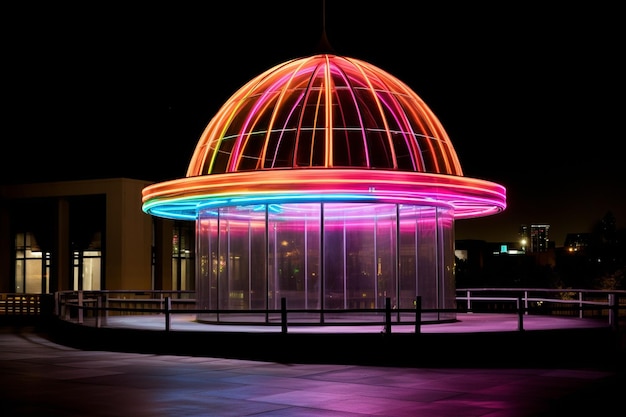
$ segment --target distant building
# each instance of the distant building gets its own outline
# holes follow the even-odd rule
[[[591,244],[592,234],[590,233],[567,233],[564,245],[564,250],[568,252],[581,252]]]
[[[532,224],[530,227],[530,237],[529,248],[531,253],[542,252],[548,251],[549,247],[549,231],[550,225],[546,224]]]
[[[530,243],[529,229],[528,229],[527,225],[521,225],[518,233],[520,242],[520,249],[524,251],[524,252],[528,250],[528,246]]]
[[[547,287],[551,285],[546,274],[550,269],[556,266],[555,252],[552,247],[542,252],[533,252],[521,250],[520,242],[489,242],[481,240],[455,240],[456,280],[457,288],[496,287]]]

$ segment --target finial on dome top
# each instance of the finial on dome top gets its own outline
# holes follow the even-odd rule
[[[316,53],[330,53],[334,54],[335,52],[333,47],[331,46],[326,33],[326,26],[325,22],[326,14],[325,0],[322,0],[322,34],[320,39],[315,50]]]

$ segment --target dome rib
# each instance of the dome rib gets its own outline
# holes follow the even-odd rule
[[[336,97],[337,112],[340,114],[341,125],[345,127],[342,135],[345,139],[345,145],[344,147],[348,166],[362,166],[366,167],[370,166],[370,159],[369,150],[367,144],[367,133],[363,121],[362,111],[359,105],[359,101],[356,95],[355,89],[351,82],[351,79],[343,68],[336,66],[335,70],[342,83],[339,87],[335,81],[334,86],[334,97]],[[355,144],[350,142],[350,133],[352,130],[360,132],[359,138],[361,145],[357,147]],[[357,149],[362,150],[364,164],[359,164],[356,158],[352,157]],[[342,100],[340,94],[343,90],[349,94],[349,100]],[[348,119],[351,108],[356,116]],[[349,126],[350,119],[355,121],[355,127]],[[338,142],[334,142],[332,146],[339,147]],[[333,166],[339,166],[334,159]]]
[[[265,144],[256,169],[261,169],[265,168],[267,164],[266,160],[270,143],[271,144],[273,128],[277,121],[281,104],[285,101],[297,71],[294,71],[288,81],[281,90],[281,93],[275,106],[272,111],[272,115],[269,126],[267,130]],[[288,125],[289,121],[293,115],[294,110],[296,110],[304,95],[300,94],[289,112],[282,126],[279,130],[279,134],[276,143],[269,168],[275,168],[279,150],[284,136],[288,129]],[[295,155],[295,149],[292,153],[291,160],[293,165],[293,155]],[[297,143],[297,140],[295,140],[294,147]],[[300,67],[305,64],[303,62]]]
[[[362,76],[367,86],[367,89],[375,103],[377,109],[383,124],[385,135],[389,145],[388,148],[391,153],[391,161],[393,165],[392,169],[397,169],[398,167],[395,151],[391,137],[387,120],[378,95],[377,90],[372,83],[373,79],[382,84],[380,78],[375,77],[375,72],[370,71],[371,75],[365,73],[364,68],[365,66],[356,61],[346,58],[346,61],[350,62],[359,72]]]

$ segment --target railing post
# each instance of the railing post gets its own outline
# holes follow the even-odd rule
[[[55,302],[54,309],[55,315],[56,317],[60,317],[61,315],[60,296],[60,292],[56,291],[55,293],[54,291],[54,298]]]
[[[288,330],[287,325],[287,315],[286,302],[286,298],[282,296],[281,301],[281,333],[286,334]]]
[[[579,304],[579,318],[583,318],[583,292],[581,291],[580,290],[578,294]]]
[[[420,334],[421,332],[422,311],[422,300],[421,296],[417,296],[415,302],[415,332],[416,334]]]
[[[528,306],[529,308],[528,301],[528,292],[526,289],[524,292],[524,306],[525,314],[528,314]]]
[[[102,299],[100,294],[99,293],[96,297],[96,301],[95,320],[95,327],[100,329],[101,325],[101,317]]]
[[[617,294],[613,293],[609,293],[608,296],[609,313],[608,311],[609,319],[609,325],[616,331],[618,327],[619,317],[619,299]]]
[[[63,296],[63,308],[62,306],[63,314],[63,319],[69,321],[71,317],[71,308],[68,304],[68,296],[66,292]]]
[[[390,334],[391,332],[391,300],[389,296],[385,300],[385,334]]]
[[[467,312],[470,313],[471,311],[471,290],[468,289],[466,292],[466,304]]]
[[[170,331],[171,325],[171,312],[170,314],[171,308],[171,297],[167,296],[169,297],[165,297],[165,306],[164,304],[165,310],[165,329],[166,331]]]
[[[107,325],[108,323],[108,311],[109,306],[108,295],[106,292],[101,294],[102,298],[103,311],[102,312],[102,325]]]
[[[522,296],[518,297],[517,305],[518,309],[518,331],[522,331],[524,330],[523,325],[523,317],[525,312],[525,308],[522,307]]]
[[[83,291],[79,289],[78,294],[78,322],[79,324],[83,324],[84,315],[83,314]]]

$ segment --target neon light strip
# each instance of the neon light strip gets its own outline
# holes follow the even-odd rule
[[[312,126],[304,126],[303,111],[311,106],[319,112],[319,105],[324,104],[324,125],[319,127],[325,132],[324,166],[334,166],[333,137],[336,131],[349,129],[353,126],[337,125],[346,119],[334,119],[332,108],[336,107],[342,111],[347,104],[340,102],[349,96],[352,103],[348,107],[356,112],[362,121],[360,125],[365,142],[364,147],[367,153],[371,150],[367,142],[367,131],[380,129],[388,138],[384,150],[389,153],[392,165],[385,168],[397,168],[398,164],[393,135],[399,131],[404,138],[414,170],[453,175],[462,175],[461,166],[449,139],[440,122],[422,100],[404,84],[389,74],[363,61],[332,55],[318,55],[312,57],[293,60],[270,69],[245,85],[229,99],[211,121],[201,136],[190,163],[186,176],[193,176],[226,172],[237,172],[245,155],[248,142],[259,133],[265,135],[265,142],[256,155],[247,155],[257,160],[257,168],[263,166],[267,153],[267,143],[274,132],[281,136],[286,125],[293,116],[298,117],[295,153],[292,148],[293,159],[289,166],[297,167],[298,144],[301,132],[310,128],[315,141],[318,118],[314,117]],[[368,109],[382,125],[378,126],[366,125],[361,106],[369,104]],[[282,138],[273,152],[271,167],[275,167],[282,144]],[[228,156],[227,164],[220,163],[218,172],[216,162],[220,153]],[[373,167],[366,152],[366,163],[354,162],[355,166]],[[287,94],[297,94],[304,100],[286,100]],[[283,126],[275,126],[280,114],[286,114]],[[350,96],[337,94],[340,88],[350,90]],[[341,86],[334,84],[334,76],[344,80]],[[309,150],[309,166],[313,165],[313,152]],[[355,95],[360,89],[367,90],[367,94]],[[295,110],[297,106],[303,108],[298,114]],[[389,123],[392,118],[396,126],[392,127]],[[280,168],[286,167],[283,160]],[[232,125],[237,121],[241,126]],[[312,95],[314,89],[318,94]],[[314,97],[317,102],[310,101]]]
[[[455,218],[477,217],[496,213],[506,209],[506,190],[500,185],[481,180],[462,177],[395,171],[381,171],[350,169],[320,169],[254,171],[219,175],[195,177],[155,184],[143,189],[143,211],[168,217],[181,215],[190,216],[204,207],[218,206],[297,202],[325,201],[340,202],[375,202],[415,204],[430,206],[447,206],[453,209]]]

